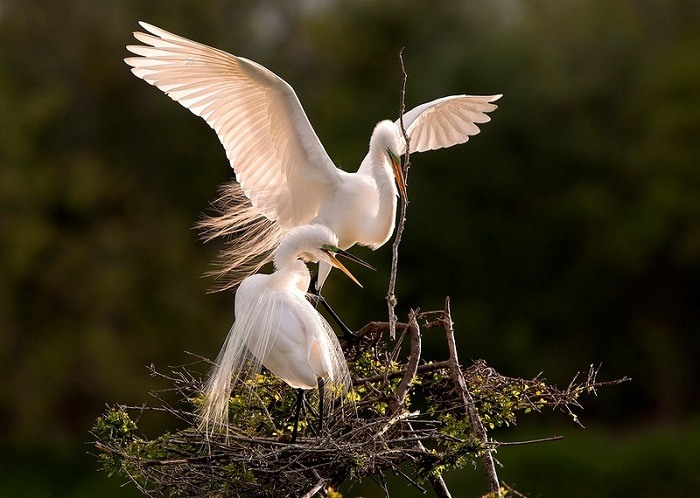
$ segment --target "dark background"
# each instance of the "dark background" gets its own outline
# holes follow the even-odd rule
[[[233,318],[231,293],[207,294],[214,282],[203,277],[219,247],[200,243],[191,227],[232,173],[214,132],[202,121],[130,73],[123,61],[139,19],[259,62],[281,75],[295,88],[321,140],[340,168],[355,170],[365,153],[372,126],[382,118],[397,118],[401,80],[398,50],[405,45],[408,108],[451,93],[504,94],[490,124],[464,146],[413,156],[409,190],[411,203],[400,255],[399,313],[404,319],[410,307],[435,309],[451,296],[462,362],[482,357],[504,374],[529,378],[542,371],[549,381],[563,385],[590,364],[601,364],[601,380],[628,375],[634,380],[584,399],[583,430],[560,414],[526,415],[517,427],[495,435],[505,441],[564,434],[564,442],[500,449],[501,478],[533,496],[691,496],[700,489],[699,342],[700,219],[700,3],[691,0],[374,2],[368,1],[79,1],[0,0],[0,497],[132,497],[138,494],[123,479],[97,472],[88,431],[106,403],[144,403],[149,390],[167,387],[144,368],[153,362],[159,369],[192,361],[186,351],[214,358]],[[324,291],[352,327],[384,317],[390,245],[373,253],[363,247],[353,251],[379,268],[377,274],[357,270],[364,292],[340,278],[331,278]],[[449,476],[451,486],[468,496],[486,491],[483,473],[467,469]],[[366,483],[344,492],[376,497],[379,489]],[[441,359],[445,348],[435,340],[427,356]],[[153,423],[151,437],[164,429]],[[409,491],[399,482],[394,492]]]

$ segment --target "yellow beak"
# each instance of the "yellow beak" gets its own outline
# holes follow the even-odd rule
[[[393,172],[395,176],[399,192],[403,199],[407,199],[407,192],[400,160],[393,152],[388,149],[387,150],[392,166]]]
[[[359,286],[363,287],[361,284],[351,273],[332,253],[326,252],[328,255],[330,264],[339,269],[344,273],[354,282]]]

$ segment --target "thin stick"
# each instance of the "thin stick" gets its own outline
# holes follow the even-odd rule
[[[353,379],[353,384],[357,385],[365,383],[372,383],[389,380],[403,376],[405,372],[399,371],[395,372],[392,372],[388,374],[381,374],[363,378]],[[416,368],[417,373],[423,373],[436,370],[449,369],[450,367],[450,360],[444,360],[436,362],[418,365],[417,370]]]
[[[403,407],[407,393],[416,376],[419,367],[418,363],[421,357],[422,345],[420,330],[417,320],[418,310],[412,310],[409,316],[407,329],[410,335],[411,347],[409,358],[402,378],[396,392],[397,398],[393,409],[396,413]],[[438,498],[451,498],[451,495],[443,478],[441,475],[429,475],[429,481]],[[422,443],[419,438],[416,442],[416,447],[423,452],[427,453],[426,447]],[[407,423],[409,430],[414,430],[409,422]]]
[[[383,491],[385,495],[385,498],[390,498],[389,490],[388,487],[384,473],[380,471],[379,473],[380,481],[380,486]]]
[[[450,300],[447,296],[445,303],[444,324],[451,363],[451,369],[452,375],[461,392],[464,405],[471,423],[473,432],[476,437],[484,447],[484,451],[482,457],[485,471],[487,478],[489,491],[500,494],[500,486],[492,452],[493,451],[490,447],[486,431],[482,424],[473,400],[468,388],[459,364],[450,309]]]
[[[557,436],[520,441],[500,442],[494,442],[495,446],[517,446],[533,444],[537,444],[547,442],[563,440],[564,436],[559,435]]]
[[[419,327],[416,318],[417,310],[412,310],[408,319],[408,328],[410,339],[410,355],[406,365],[404,374],[396,390],[396,398],[392,404],[392,411],[397,412],[403,408],[407,393],[415,379],[421,355],[421,336]]]
[[[373,321],[368,323],[358,330],[355,334],[360,338],[361,338],[369,334],[382,334],[387,331],[389,331],[390,325],[388,322]],[[402,330],[406,328],[408,324],[404,323],[397,322],[395,326],[396,329]]]
[[[325,480],[321,478],[316,484],[315,486],[310,489],[307,493],[302,496],[302,498],[310,498],[312,497],[321,490],[325,483]]]
[[[399,475],[409,482],[411,484],[422,493],[425,494],[427,490],[417,482],[408,475],[398,466],[392,462],[389,462],[389,464],[394,472],[394,473]]]
[[[527,498],[527,496],[519,492],[510,486],[506,483],[502,483],[502,485],[506,490],[507,491],[513,495],[519,498]]]
[[[438,498],[453,498],[441,474],[433,474],[431,473],[428,478],[435,493]],[[429,453],[428,451],[420,439],[416,441],[416,447],[424,453]],[[406,422],[409,430],[413,431],[413,428],[410,422]]]
[[[398,264],[398,249],[404,229],[406,218],[408,199],[401,196],[401,210],[397,225],[395,237],[392,246],[392,259],[389,286],[386,298],[388,309],[388,315],[390,327],[390,338],[395,340],[397,317],[395,313],[395,308],[397,304],[397,300],[395,292]],[[407,77],[403,59],[403,47],[399,52],[399,57],[403,76],[400,103],[400,110],[399,119],[401,130],[405,139],[406,143],[405,161],[403,167],[404,184],[407,186],[409,167],[410,169],[410,140],[404,127],[405,98]]]

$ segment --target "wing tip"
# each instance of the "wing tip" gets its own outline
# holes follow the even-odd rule
[[[137,22],[141,27],[151,33],[156,34],[154,33],[160,29],[156,27],[156,26],[147,22],[141,20]]]

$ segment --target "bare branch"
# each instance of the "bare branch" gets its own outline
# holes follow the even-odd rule
[[[322,489],[325,484],[325,480],[321,477],[318,482],[306,493],[300,498],[310,498],[312,497]]]
[[[519,446],[533,444],[537,444],[545,442],[557,441],[565,439],[564,437],[559,435],[560,436],[555,436],[522,441],[500,442],[494,442],[490,444],[498,446]]]
[[[406,396],[415,378],[422,351],[420,330],[416,318],[417,311],[412,310],[409,316],[407,331],[409,331],[411,348],[408,361],[404,370],[404,373],[396,391],[396,396],[395,400],[392,404],[392,411],[397,412],[404,406]]]
[[[405,225],[406,219],[407,207],[409,202],[408,198],[401,197],[401,207],[392,248],[392,259],[389,286],[386,298],[388,309],[388,316],[390,327],[390,338],[394,339],[396,335],[396,326],[397,318],[395,312],[395,308],[397,304],[397,299],[395,294],[398,266],[398,250]],[[403,76],[400,100],[400,106],[399,121],[401,130],[406,142],[406,152],[404,157],[403,172],[405,186],[408,187],[408,175],[410,167],[410,139],[404,127],[405,100],[407,76],[404,64],[402,48],[399,52],[399,57]]]
[[[445,482],[443,477],[440,475],[435,475],[431,474],[429,477],[429,480],[438,498],[453,498]]]
[[[445,300],[444,317],[444,323],[450,358],[452,375],[460,390],[465,408],[471,423],[474,434],[484,447],[482,458],[490,492],[499,492],[500,486],[491,449],[489,446],[488,436],[480,418],[472,397],[466,383],[461,369],[459,365],[458,355],[451,316],[450,301],[449,297]]]

